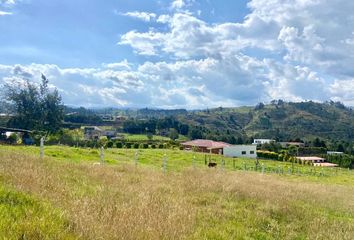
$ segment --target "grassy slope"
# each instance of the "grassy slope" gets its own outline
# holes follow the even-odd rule
[[[140,164],[151,167],[135,167],[131,163],[135,150],[108,150],[105,155],[110,164],[94,166],[93,161],[98,161],[98,152],[94,150],[59,147],[51,147],[46,150],[47,157],[42,161],[37,158],[38,148],[26,148],[6,147],[0,146],[0,173],[2,184],[6,187],[32,195],[29,199],[43,199],[39,204],[45,223],[56,222],[56,238],[63,239],[71,237],[67,229],[78,238],[87,239],[157,239],[178,239],[182,238],[197,239],[350,239],[354,232],[354,182],[353,175],[342,170],[335,176],[322,177],[282,176],[271,174],[263,175],[255,172],[229,171],[221,171],[217,169],[207,169],[203,167],[203,155],[197,155],[199,167],[195,171],[190,167],[192,154],[178,151],[167,151],[169,167],[169,173],[165,175],[160,171],[163,150],[139,150]],[[49,240],[51,228],[29,228],[23,231],[31,234],[36,231]],[[41,224],[39,218],[27,218],[21,213],[15,222],[29,221],[28,225]],[[9,213],[1,221],[8,221],[15,208],[8,208]],[[5,188],[0,188],[0,197],[1,203],[5,201],[3,192]],[[22,208],[31,211],[31,205],[24,204]],[[17,232],[11,230],[6,234],[13,233],[16,240]],[[244,159],[237,162],[237,166],[242,166]],[[16,193],[16,199],[26,195]],[[283,163],[266,162],[275,166]],[[226,166],[233,169],[232,163]]]
[[[125,140],[130,141],[147,141],[149,140],[146,134],[121,134],[125,136]],[[170,139],[171,138],[157,135],[153,135],[153,139],[151,140],[162,141],[169,141]],[[178,140],[187,140],[186,136],[180,135]]]
[[[353,140],[354,118],[353,111],[345,110],[326,104],[307,102],[305,103],[286,103],[280,106],[272,105],[266,105],[263,109],[257,110],[253,107],[249,107],[213,109],[208,110],[208,112],[204,111],[178,116],[179,120],[195,126],[202,126],[213,132],[218,132],[225,135],[228,130],[234,136],[242,135],[270,138],[280,137],[286,140],[290,138],[300,138],[310,140],[316,137],[325,139],[348,140]]]

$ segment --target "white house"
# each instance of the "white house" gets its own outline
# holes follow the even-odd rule
[[[254,139],[253,145],[254,144],[256,145],[261,144],[270,143],[275,142],[275,140],[269,139]]]
[[[223,155],[227,157],[242,157],[253,158],[257,158],[256,147],[256,145],[231,145],[233,146],[228,146],[223,148]]]

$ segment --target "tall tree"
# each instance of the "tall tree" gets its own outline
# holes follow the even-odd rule
[[[22,128],[32,130],[39,130],[51,132],[55,132],[59,130],[64,114],[64,110],[61,98],[56,88],[52,92],[48,87],[49,80],[42,74],[42,80],[39,86],[26,80],[21,83],[17,83],[10,85],[6,85],[6,99],[14,104],[15,112],[15,116],[11,118],[8,124],[11,127]]]

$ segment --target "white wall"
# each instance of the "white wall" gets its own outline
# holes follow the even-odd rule
[[[231,145],[233,146],[225,147],[224,146],[223,154],[224,156],[231,157],[239,157],[256,158],[257,156],[256,149],[256,145]]]
[[[253,145],[254,144],[263,144],[268,143],[275,142],[275,140],[269,139],[254,139]]]

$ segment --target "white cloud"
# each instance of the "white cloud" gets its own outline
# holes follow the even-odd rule
[[[10,15],[14,14],[12,12],[2,11],[0,11],[0,16]]]
[[[131,65],[133,64],[129,63],[125,58],[123,61],[115,63],[111,63],[105,64],[107,63],[102,64],[104,68],[114,69],[129,70],[131,69]]]
[[[138,18],[151,23],[154,27],[145,32],[131,30],[121,36],[118,44],[129,45],[137,55],[155,56],[152,60],[138,65],[130,63],[126,60],[115,63],[106,63],[98,68],[61,68],[55,65],[42,65],[38,64],[9,66],[0,64],[0,81],[7,81],[11,78],[26,78],[33,79],[43,72],[61,92],[66,103],[74,105],[97,106],[170,107],[179,107],[196,108],[250,104],[282,98],[294,101],[309,100],[324,101],[330,99],[354,106],[354,37],[353,33],[354,19],[354,1],[340,0],[251,0],[248,4],[250,12],[242,22],[210,23],[189,12],[188,7],[194,2],[177,0],[172,2],[169,14],[161,14],[142,12],[130,12],[123,15]]]
[[[175,9],[179,9],[183,8],[186,4],[185,4],[184,0],[174,0],[171,4],[171,8]]]
[[[121,15],[126,16],[132,17],[135,18],[142,20],[146,22],[149,22],[156,19],[156,14],[154,13],[143,12],[133,11],[134,12],[129,12],[121,14]]]

